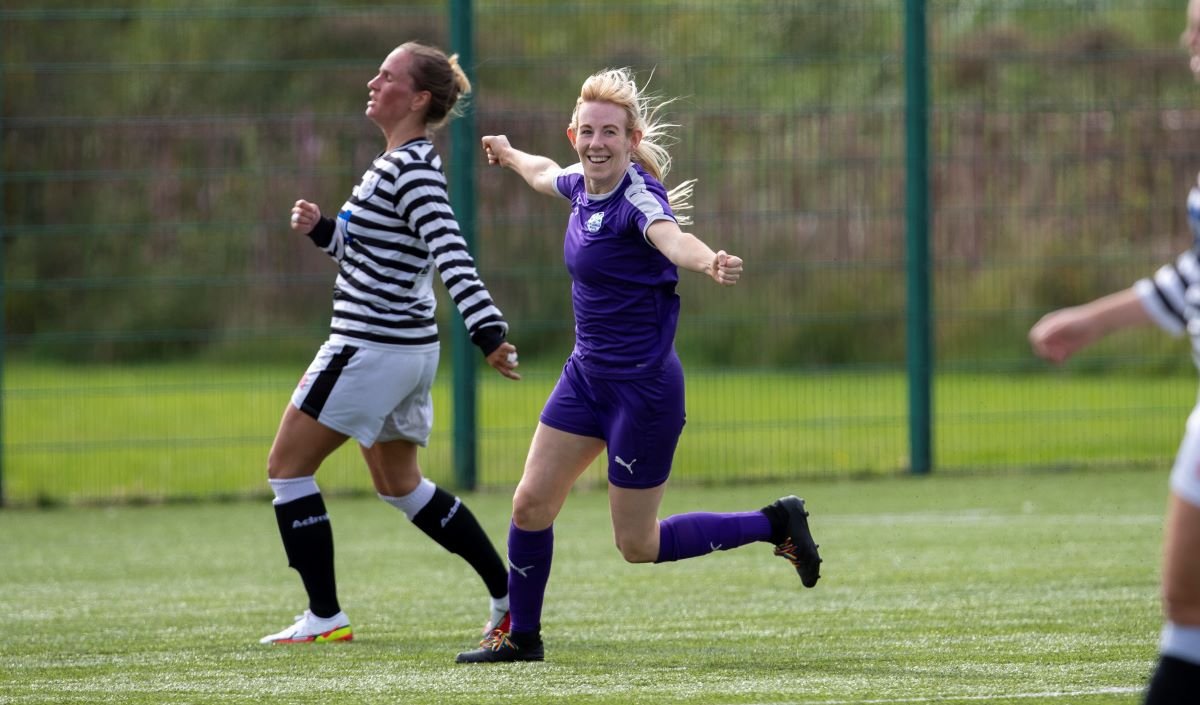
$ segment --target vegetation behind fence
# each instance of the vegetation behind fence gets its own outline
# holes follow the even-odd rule
[[[4,480],[10,502],[205,493],[172,477],[213,473],[212,495],[244,491],[226,473],[261,485],[263,458],[289,390],[327,331],[333,270],[327,258],[286,228],[288,208],[300,196],[336,209],[383,140],[363,115],[367,82],[389,49],[411,38],[447,46],[449,14],[443,2],[412,2],[391,6],[134,2],[115,10],[76,2],[14,1],[1,10],[4,347]],[[748,275],[730,291],[684,274],[679,350],[689,371],[690,400],[729,389],[736,405],[692,403],[676,476],[716,480],[904,470],[904,187],[902,3],[871,0],[838,2],[546,2],[475,2],[474,120],[480,133],[505,133],[521,148],[571,161],[564,128],[584,77],[603,66],[631,66],[655,93],[676,98],[667,116],[678,125],[670,185],[696,177],[695,233],[746,258]],[[1042,312],[1128,285],[1189,244],[1182,202],[1200,167],[1200,121],[1196,90],[1177,42],[1185,13],[1179,2],[1055,1],[929,2],[933,229],[931,237],[937,377],[935,465],[941,470],[1118,462],[1166,463],[1195,387],[1186,345],[1155,334],[1120,336],[1067,368],[1073,396],[1047,413],[1046,400],[1004,380],[1046,370],[1028,354],[1024,333]],[[479,158],[477,258],[528,366],[552,377],[572,343],[567,279],[561,263],[562,204],[532,193],[511,173],[488,169]],[[520,417],[482,415],[484,484],[511,483],[545,391],[535,376],[519,390],[484,383],[483,403],[519,409]],[[1098,457],[1087,431],[1128,416],[1153,425],[1152,443]],[[447,441],[438,435],[425,462],[434,479],[448,479]],[[1069,424],[1040,423],[1006,445],[1010,421],[1048,414]],[[366,487],[352,450],[331,483]],[[83,471],[86,489],[55,490],[55,468]],[[1050,455],[1038,451],[1037,432],[1073,433]],[[215,392],[228,386],[262,395],[243,418],[243,397]],[[1133,374],[1167,383],[1117,384],[1098,372]],[[443,302],[443,331],[460,323]]]

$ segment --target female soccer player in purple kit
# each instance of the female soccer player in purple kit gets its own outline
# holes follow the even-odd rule
[[[508,546],[511,629],[494,629],[475,650],[458,654],[458,663],[543,660],[540,617],[553,553],[553,524],[575,480],[607,448],[610,508],[617,547],[627,561],[637,563],[676,561],[763,540],[776,545],[775,553],[791,562],[806,588],[816,585],[821,560],[809,529],[804,501],[791,495],[757,511],[725,514],[691,513],[657,519],[676,444],[684,425],[684,378],[674,343],[679,307],[677,267],[708,275],[722,287],[736,284],[744,268],[741,258],[711,248],[682,229],[674,212],[687,208],[690,181],[668,192],[661,182],[670,168],[670,156],[658,141],[667,127],[656,120],[659,108],[641,94],[628,69],[603,70],[584,81],[567,133],[580,162],[564,169],[548,158],[519,151],[503,135],[482,138],[489,162],[514,169],[536,191],[567,200],[572,208],[565,233],[564,258],[571,277],[576,343],[542,412],[514,498]]]

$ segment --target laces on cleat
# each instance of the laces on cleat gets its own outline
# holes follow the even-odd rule
[[[480,643],[481,648],[487,649],[493,651],[498,651],[506,646],[516,649],[516,645],[512,643],[508,632],[498,628],[493,630]]]

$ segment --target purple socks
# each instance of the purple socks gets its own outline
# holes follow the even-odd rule
[[[545,591],[550,573],[553,550],[553,526],[540,531],[525,531],[510,523],[508,542],[508,553],[509,567],[508,582],[511,622],[511,631],[526,634],[536,634],[540,632],[540,621]]]
[[[722,514],[698,512],[675,515],[660,521],[660,546],[657,562],[674,561],[704,555],[717,550],[727,550],[754,542],[771,540],[771,526],[767,516],[760,511]],[[508,538],[508,583],[512,632],[529,635],[538,635],[545,592],[550,573],[553,551],[553,527],[538,531],[526,531],[511,523]]]
[[[698,512],[674,515],[659,522],[660,534],[660,546],[656,563],[680,560],[707,554],[717,550],[728,550],[753,542],[770,540],[771,528],[767,515],[760,511],[723,514]]]

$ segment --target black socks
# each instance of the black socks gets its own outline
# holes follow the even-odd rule
[[[490,540],[471,512],[460,499],[438,487],[429,501],[413,518],[412,522],[432,539],[449,551],[460,556],[472,566],[484,581],[490,595],[496,599],[508,595],[507,570]]]
[[[309,598],[309,608],[317,617],[331,617],[340,611],[336,590],[333,539],[329,517],[321,495],[317,493],[282,504],[274,505],[278,526],[290,567],[294,568],[300,575]]]
[[[1200,665],[1170,656],[1162,656],[1152,677],[1146,694],[1145,705],[1194,705],[1200,701]]]

